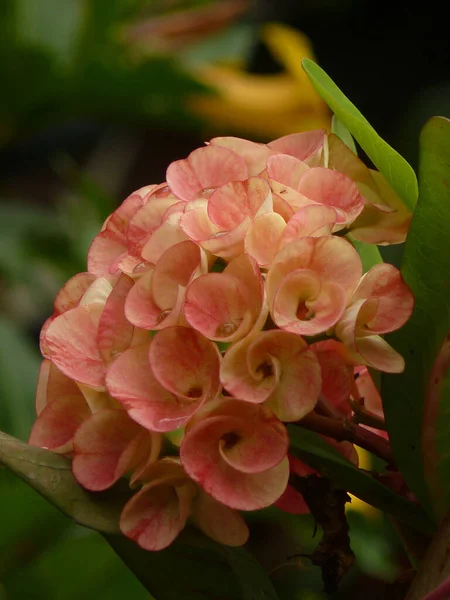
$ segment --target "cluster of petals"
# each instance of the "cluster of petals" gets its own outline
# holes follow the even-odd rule
[[[409,218],[379,174],[372,172],[333,135],[317,131],[287,136],[264,145],[237,138],[218,138],[168,166],[165,183],[144,187],[130,195],[106,221],[88,251],[87,272],[72,277],[55,297],[54,312],[41,329],[41,350],[44,357],[39,377],[36,401],[37,418],[29,442],[72,457],[73,473],[81,485],[94,492],[106,489],[127,476],[133,493],[123,510],[120,525],[122,532],[150,551],[167,547],[188,523],[214,539],[228,545],[244,544],[249,534],[241,513],[274,505],[294,513],[308,510],[302,498],[288,484],[290,472],[304,477],[314,472],[289,454],[289,438],[285,424],[301,421],[323,397],[345,416],[359,398],[354,373],[374,398],[366,365],[389,373],[403,370],[403,360],[381,336],[402,327],[413,311],[413,297],[397,268],[381,263],[366,273],[352,239],[374,243],[396,243],[404,240]],[[350,460],[356,461],[353,445],[328,441]]]

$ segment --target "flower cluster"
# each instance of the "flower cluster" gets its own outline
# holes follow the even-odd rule
[[[54,312],[42,328],[41,347],[44,358],[39,377],[36,408],[38,415],[29,442],[73,457],[73,473],[82,486],[95,491],[106,489],[126,475],[135,493],[123,509],[120,525],[123,532],[149,551],[167,547],[189,521],[215,540],[231,545],[244,544],[249,532],[240,513],[273,505],[296,513],[306,510],[301,498],[288,485],[290,470],[304,475],[309,469],[288,455],[289,440],[285,423],[297,422],[313,411],[322,397],[344,415],[351,411],[350,401],[358,400],[353,373],[365,371],[365,365],[384,371],[400,372],[404,361],[381,336],[402,326],[412,313],[413,298],[396,267],[382,263],[365,272],[352,240],[383,244],[403,241],[411,217],[378,173],[369,170],[336,136],[315,131],[287,136],[265,145],[236,138],[217,138],[167,167],[166,183],[145,187],[130,195],[107,220],[88,251],[88,271],[71,278],[56,296]],[[351,460],[355,460],[354,448],[349,442],[336,445]]]

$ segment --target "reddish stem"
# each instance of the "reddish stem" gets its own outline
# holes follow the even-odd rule
[[[306,416],[296,424],[310,430],[332,438],[338,441],[349,441],[381,458],[389,464],[395,467],[395,460],[391,450],[389,442],[369,430],[347,420],[340,420],[320,415],[313,411]]]

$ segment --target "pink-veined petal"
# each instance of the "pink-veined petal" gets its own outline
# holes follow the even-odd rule
[[[269,143],[268,147],[273,150],[280,153],[289,155],[303,161],[308,160],[313,160],[320,156],[325,142],[326,133],[325,130],[314,130],[305,132],[290,134],[277,139]]]
[[[123,409],[105,409],[94,414],[77,430],[74,441],[74,450],[75,454],[72,466],[74,476],[85,488],[95,491],[107,489],[121,477],[131,470],[136,461],[135,456],[136,447],[134,443],[142,431],[141,426],[131,419]]]
[[[249,226],[245,238],[245,248],[249,255],[257,261],[259,265],[265,267],[269,266],[276,254],[284,231],[286,227],[286,221],[278,214],[274,212],[272,213],[266,213],[255,218]]]
[[[155,376],[164,388],[176,395],[189,399],[200,401],[215,398],[220,390],[219,370],[220,366],[220,356],[217,346],[194,329],[178,326],[164,328],[153,338],[149,352],[149,360],[151,368]]]
[[[28,444],[49,449],[55,452],[62,453],[70,452],[72,449],[72,443],[75,433],[85,420],[89,418],[91,414],[89,407],[80,391],[74,383],[75,389],[72,394],[61,395],[48,403],[40,413],[32,428]]]
[[[135,346],[126,351],[110,366],[106,378],[106,383],[110,394],[124,406],[131,418],[149,430],[162,432],[171,431],[185,425],[203,400],[198,398],[188,399],[177,397],[161,385],[154,375],[150,367],[148,355],[149,344]]]
[[[245,472],[232,467],[230,462],[251,469],[251,460],[245,460],[243,455],[228,456],[228,461],[224,460],[220,446],[222,437],[229,445],[239,439],[239,431],[252,425],[248,418],[243,422],[236,417],[216,415],[199,421],[187,432],[180,448],[180,455],[183,465],[190,476],[201,485],[206,492],[229,507],[244,510],[255,510],[272,504],[283,492],[287,484],[289,469],[287,458],[278,455],[285,455],[288,441],[278,437],[282,431],[275,434],[280,443],[275,446],[276,456],[271,455],[269,464],[278,459],[276,466],[257,472]],[[270,456],[266,453],[261,457],[258,452],[263,450],[259,444],[250,443],[249,450],[254,461],[256,469],[261,469]],[[243,403],[243,406],[262,410],[259,406]]]
[[[178,485],[157,481],[144,486],[124,507],[120,520],[120,528],[123,534],[132,539],[140,546],[146,550],[155,551],[165,548],[172,543],[184,527],[191,510],[192,499],[195,494],[195,486],[187,479]]]
[[[323,333],[338,322],[345,310],[346,304],[346,295],[342,287],[332,282],[321,282],[314,272],[306,269],[300,269],[295,271],[281,282],[275,295],[271,312],[274,322],[283,330],[300,335],[306,335],[310,336]]]
[[[58,293],[54,302],[54,308],[56,313],[62,313],[77,306],[85,293],[94,281],[96,276],[91,273],[86,272],[84,273],[80,273],[68,280]]]
[[[118,354],[124,351],[130,346],[133,335],[134,329],[133,325],[127,320],[124,310],[125,301],[127,296],[134,284],[132,279],[123,273],[116,283],[112,291],[107,300],[99,322],[98,328],[97,341],[100,354],[105,364],[107,364],[116,358]]]
[[[174,162],[167,168],[166,179],[173,193],[182,200],[187,201],[195,199],[205,189],[218,187],[232,181],[242,181],[248,177],[248,171],[244,160],[237,154],[227,148],[215,145],[210,145],[195,150],[185,159]]]
[[[88,306],[80,306],[65,312],[54,319],[47,330],[45,337],[51,359],[55,364],[65,375],[82,383],[95,387],[104,387],[104,364],[97,345],[97,337],[98,325],[103,307],[99,304],[93,304]]]
[[[256,177],[252,177],[245,181],[241,181],[231,182],[217,188],[212,194],[208,202],[208,215],[212,222],[216,224],[221,230],[228,231],[233,229],[239,225],[246,216],[252,218],[261,210],[267,212],[272,209],[272,201],[270,187],[267,179]]]
[[[248,540],[249,534],[248,528],[243,518],[236,512],[213,498],[200,489],[197,493],[192,504],[191,518],[194,524],[209,537],[223,544],[234,547],[243,545]]]
[[[357,337],[355,341],[357,350],[367,364],[383,372],[390,373],[400,373],[404,370],[405,364],[403,357],[392,348],[384,339],[377,335],[373,335],[365,337]]]
[[[248,169],[248,176],[258,175],[265,169],[267,159],[272,152],[266,144],[260,144],[240,138],[234,137],[216,137],[211,140],[209,144],[228,148],[244,159]]]
[[[313,201],[342,211],[345,216],[337,221],[347,224],[352,223],[362,211],[364,207],[364,202],[357,186],[350,178],[343,174],[333,170],[321,167],[315,167],[304,173],[297,188],[300,193]]]

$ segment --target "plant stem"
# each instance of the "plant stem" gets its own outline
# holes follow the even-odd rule
[[[358,424],[363,424],[370,427],[384,431],[387,431],[386,423],[383,419],[372,413],[356,402],[351,400],[350,402],[354,412],[354,414],[351,419],[353,423]]]
[[[320,415],[313,411],[295,424],[310,430],[311,430],[339,441],[349,441],[365,449],[386,461],[390,465],[395,466],[395,460],[391,450],[389,442],[372,432],[348,420],[338,420]]]

